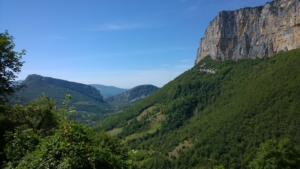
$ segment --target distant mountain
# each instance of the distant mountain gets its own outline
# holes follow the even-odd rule
[[[25,79],[26,80],[22,83],[25,84],[29,82],[35,82],[33,81],[39,82],[46,83],[51,85],[63,87],[70,90],[76,91],[80,93],[88,96],[98,101],[103,102],[103,98],[99,91],[95,88],[88,85],[83,84],[74,82],[71,82],[64,80],[57,79],[49,77],[45,77],[38,75],[30,75]]]
[[[23,89],[13,95],[11,99],[11,104],[27,104],[31,100],[45,95],[50,97],[57,101],[58,105],[60,105],[64,99],[66,94],[71,94],[73,98],[70,103],[70,106],[74,109],[80,114],[77,115],[83,116],[83,113],[85,113],[104,114],[110,112],[111,106],[104,101],[102,96],[98,90],[92,86],[74,82],[71,82],[64,80],[57,79],[49,77],[45,77],[38,75],[29,75],[21,84],[26,86]],[[90,114],[88,114],[89,118],[93,118]]]
[[[105,101],[106,102],[111,105],[116,107],[117,110],[119,110],[129,106],[144,98],[148,96],[159,89],[159,88],[153,85],[139,85],[141,86],[137,86],[121,94],[120,94],[110,97],[104,99]]]
[[[14,82],[18,83],[16,84],[20,84],[25,80],[18,80]]]
[[[104,97],[102,98],[106,98],[112,96],[117,95],[129,90],[130,89],[125,89],[112,86],[108,86],[97,84],[89,84],[99,90],[101,94]]]

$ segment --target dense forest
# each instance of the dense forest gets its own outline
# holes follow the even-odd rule
[[[25,51],[19,52],[14,51],[14,43],[13,38],[7,31],[4,33],[0,33],[0,52],[1,56],[0,69],[0,160],[0,168],[34,168],[38,169],[45,168],[53,168],[51,169],[63,168],[137,168],[134,163],[136,151],[129,149],[121,143],[121,141],[103,132],[96,132],[91,128],[77,122],[69,117],[74,117],[74,111],[69,108],[69,104],[72,99],[71,95],[67,94],[61,104],[57,104],[57,101],[45,96],[32,100],[25,106],[18,104],[8,104],[11,95],[23,87],[13,82],[23,65],[22,56],[25,55]]]
[[[122,139],[130,148],[138,149],[137,158],[140,168],[249,168],[259,168],[270,165],[265,168],[299,168],[299,142],[300,138],[299,125],[300,109],[299,104],[300,82],[299,71],[300,59],[300,48],[288,52],[276,54],[273,58],[229,60],[219,61],[213,60],[208,56],[192,68],[167,84],[155,93],[122,113],[108,118],[95,128],[99,131],[103,130]],[[288,156],[294,159],[287,160]],[[269,150],[268,154],[263,150]]]

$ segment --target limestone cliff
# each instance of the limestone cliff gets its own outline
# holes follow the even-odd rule
[[[265,57],[269,57],[281,51],[286,51],[300,47],[300,0],[277,0],[270,2],[263,6],[251,8],[245,8],[233,11],[222,11],[211,21],[205,33],[205,37],[201,39],[200,46],[197,52],[196,63],[209,54],[214,59],[218,60],[231,59]]]

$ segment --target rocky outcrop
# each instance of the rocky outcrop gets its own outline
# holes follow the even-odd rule
[[[211,21],[205,33],[205,37],[201,39],[200,46],[197,52],[197,57],[195,63],[197,63],[203,58],[208,55],[210,55],[212,59],[221,60],[227,59],[256,58],[269,57],[281,51],[286,51],[300,47],[300,0],[278,0],[270,2],[263,6],[251,8],[245,8],[234,11],[222,11]]]

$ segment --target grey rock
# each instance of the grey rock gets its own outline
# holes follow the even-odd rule
[[[205,33],[205,37],[201,39],[199,47],[197,51],[197,55],[195,63],[197,63],[203,58],[208,55],[210,55],[212,59],[218,60],[248,58],[257,58],[270,57],[275,54],[282,51],[286,51],[300,47],[300,0],[278,0],[276,1],[268,2],[266,5],[252,8],[244,8],[233,11],[221,11],[210,23]]]

